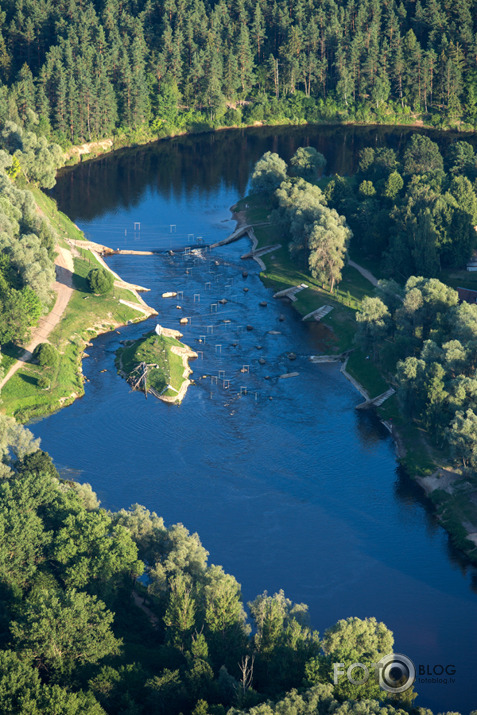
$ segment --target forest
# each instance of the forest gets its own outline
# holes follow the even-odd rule
[[[474,227],[477,223],[477,158],[472,145],[465,141],[453,141],[443,157],[438,145],[427,136],[415,134],[398,155],[392,148],[366,148],[360,154],[358,171],[351,177],[334,176],[323,191],[331,206],[345,214],[354,235],[353,253],[377,262],[381,274],[402,283],[412,274],[435,278],[450,269],[464,269],[477,246],[477,234]]]
[[[245,609],[238,581],[219,566],[211,564],[197,534],[190,534],[181,523],[167,527],[161,518],[138,504],[115,513],[102,509],[90,485],[63,480],[30,431],[10,418],[0,415],[1,478],[0,483],[0,685],[2,713],[117,714],[139,715],[149,713],[209,715],[291,715],[295,714],[430,715],[430,711],[413,707],[414,688],[398,695],[384,692],[375,678],[356,686],[344,679],[333,684],[333,662],[373,664],[393,649],[393,634],[374,618],[346,618],[331,626],[321,636],[310,627],[306,605],[292,603],[283,592],[259,594]]]
[[[340,282],[347,249],[361,261],[371,261],[379,275],[402,284],[411,276],[437,277],[452,269],[463,270],[472,257],[477,246],[477,158],[472,145],[465,141],[451,142],[444,159],[437,144],[425,135],[413,134],[399,153],[388,147],[377,148],[367,147],[360,151],[358,170],[351,176],[325,176],[326,158],[312,147],[300,147],[291,158],[289,167],[276,153],[268,152],[256,163],[251,179],[250,190],[252,194],[272,194],[276,208],[270,219],[286,227],[291,255],[307,264],[313,276],[329,286],[332,293],[335,284]]]
[[[367,0],[227,1],[197,0],[0,0],[0,345],[27,339],[29,329],[51,308],[56,235],[37,207],[29,187],[51,188],[69,145],[114,136],[128,141],[260,123],[348,122],[415,123],[473,131],[477,125],[477,0]],[[311,627],[306,605],[293,603],[283,592],[261,594],[245,605],[237,579],[209,561],[200,539],[181,524],[166,525],[161,517],[137,504],[114,513],[102,508],[90,485],[64,480],[30,431],[0,413],[0,710],[7,713],[217,715],[312,715],[430,715],[430,711],[414,706],[414,688],[398,696],[384,692],[375,678],[359,685],[333,679],[333,662],[372,664],[393,650],[394,635],[374,618],[346,618],[318,633]],[[439,445],[448,447],[466,472],[477,469],[476,306],[458,305],[457,292],[439,280],[448,269],[465,266],[476,246],[477,170],[475,151],[467,141],[454,142],[445,157],[429,138],[416,134],[400,154],[390,149],[364,149],[356,176],[322,178],[326,158],[310,148],[297,151],[288,166],[275,154],[267,154],[255,165],[251,190],[275,195],[274,217],[289,233],[291,255],[333,294],[349,252],[358,251],[387,277],[357,313],[357,342],[380,362],[394,365],[400,399],[411,419],[419,419]]]
[[[121,134],[131,141],[143,134],[159,137],[179,131],[201,131],[216,127],[258,123],[345,121],[401,123],[423,121],[430,126],[453,126],[471,130],[477,125],[477,0],[406,0],[383,3],[373,0],[298,0],[290,4],[284,0],[237,1],[131,0],[41,0],[0,0],[0,118],[31,128],[31,110],[40,118],[33,130],[41,136],[52,137],[63,145]]]
[[[475,476],[477,469],[477,383],[476,379],[477,353],[477,305],[464,302],[459,304],[457,291],[436,279],[412,276],[402,290],[395,282],[379,281],[377,296],[365,298],[357,315],[358,327],[357,340],[365,350],[372,351],[375,359],[395,366],[395,380],[403,408],[410,419],[417,419],[437,446],[446,448],[467,476]]]

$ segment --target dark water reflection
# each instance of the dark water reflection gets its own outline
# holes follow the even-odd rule
[[[85,398],[32,428],[61,468],[92,484],[106,507],[116,509],[138,501],[162,514],[168,524],[181,520],[189,529],[198,531],[213,563],[220,563],[240,580],[246,600],[267,588],[271,593],[282,587],[291,599],[308,603],[313,624],[322,631],[341,617],[375,615],[395,632],[397,651],[405,653],[418,664],[456,664],[455,684],[417,684],[419,706],[468,712],[477,705],[473,680],[477,615],[474,574],[449,547],[447,537],[435,521],[416,486],[398,469],[390,435],[372,414],[353,410],[361,398],[333,365],[313,365],[308,360],[323,340],[320,330],[303,325],[291,308],[274,301],[259,279],[257,265],[247,262],[248,277],[243,280],[241,255],[249,248],[246,240],[195,259],[164,255],[150,257],[114,256],[109,262],[124,278],[151,288],[146,299],[160,311],[159,322],[175,328],[179,323],[175,300],[167,302],[160,297],[165,290],[183,290],[182,312],[193,320],[184,331],[184,340],[204,354],[193,366],[196,383],[179,409],[131,392],[114,371],[114,355],[120,340],[140,335],[155,324],[152,320],[97,339],[83,368],[88,380]],[[94,239],[114,247],[173,248],[193,242],[200,234],[206,242],[224,237],[233,226],[227,209],[244,192],[252,163],[268,148],[288,157],[301,143],[315,145],[327,156],[331,170],[352,171],[358,149],[370,143],[397,145],[406,140],[408,130],[324,128],[233,132],[175,140],[113,156],[63,173],[54,192],[61,208]],[[214,380],[222,371],[231,384],[228,390]],[[300,375],[283,381],[278,376],[293,369]],[[216,310],[210,306],[223,296],[228,302]],[[292,364],[286,356],[291,349],[298,355]],[[134,222],[141,222],[141,230],[134,232]]]
[[[359,151],[366,146],[388,146],[398,150],[403,148],[415,130],[407,127],[312,127],[284,127],[225,131],[197,136],[180,137],[137,149],[120,151],[111,156],[65,170],[54,192],[61,206],[67,206],[71,217],[91,220],[119,207],[129,210],[141,204],[145,190],[153,190],[166,199],[201,195],[216,191],[222,186],[234,191],[237,198],[244,195],[253,163],[267,150],[275,151],[287,161],[299,146],[314,146],[327,157],[327,172],[344,175],[352,172],[356,167]],[[439,142],[443,154],[450,142],[456,139],[463,139],[477,146],[477,138],[473,135],[432,132],[431,137]]]

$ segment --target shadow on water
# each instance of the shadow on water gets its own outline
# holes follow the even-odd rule
[[[425,495],[423,490],[408,474],[402,466],[398,466],[396,471],[397,475],[394,491],[397,499],[407,508],[413,511],[418,510],[425,521],[427,532],[431,537],[438,533],[442,532],[446,541],[446,550],[450,561],[458,567],[462,575],[470,578],[470,585],[473,592],[477,594],[477,569],[471,565],[463,552],[454,546],[450,538],[444,530],[436,515],[435,509],[432,503]]]
[[[405,146],[410,136],[417,131],[427,133],[440,144],[443,151],[450,141],[462,135],[404,127],[312,126],[306,127],[255,128],[181,137],[162,141],[143,147],[123,150],[75,167],[63,169],[54,194],[61,206],[68,205],[69,216],[74,220],[92,220],[112,210],[116,213],[119,207],[126,209],[139,207],[146,190],[156,192],[165,198],[176,199],[182,196],[189,197],[199,190],[199,195],[208,196],[223,186],[233,191],[236,197],[244,196],[253,165],[264,152],[269,150],[279,153],[287,162],[299,146],[315,146],[327,159],[327,173],[345,175],[355,170],[360,150],[367,146],[388,146],[400,151]],[[466,135],[465,140],[477,146],[477,138]]]
[[[389,432],[377,417],[374,410],[356,410],[356,420],[357,432],[364,447],[371,450],[384,439],[389,437]]]

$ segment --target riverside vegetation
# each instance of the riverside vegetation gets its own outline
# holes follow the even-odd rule
[[[401,458],[410,473],[422,478],[435,472],[438,479],[420,481],[430,496],[454,543],[476,561],[477,512],[473,503],[477,488],[477,413],[476,390],[477,303],[460,302],[452,285],[475,286],[475,278],[464,269],[477,245],[477,160],[472,146],[463,140],[452,143],[444,160],[437,145],[426,136],[414,135],[399,156],[393,150],[365,148],[360,155],[359,169],[354,176],[318,179],[326,159],[311,147],[298,150],[288,166],[278,155],[268,152],[257,162],[251,180],[251,195],[238,204],[235,210],[244,210],[250,223],[268,220],[268,225],[255,227],[259,248],[281,237],[286,245],[264,258],[266,269],[262,277],[277,290],[306,281],[309,289],[299,292],[294,306],[304,315],[329,302],[336,309],[322,320],[333,331],[328,351],[339,353],[353,349],[347,369],[374,397],[386,389],[386,380],[396,387],[397,395],[377,410],[383,419],[391,420],[394,434],[401,446]],[[375,288],[356,269],[345,265],[347,251],[382,277]]]
[[[181,132],[260,123],[342,122],[421,123],[472,130],[477,122],[475,0],[377,3],[371,0],[343,3],[227,2],[157,3],[152,0],[52,2],[0,0],[0,338],[4,372],[20,355],[16,346],[51,308],[55,255],[60,248],[71,253],[73,293],[59,324],[48,337],[52,347],[37,349],[38,366],[26,362],[3,388],[0,421],[0,687],[2,710],[11,713],[192,713],[196,715],[299,713],[425,715],[430,712],[413,706],[414,690],[389,700],[373,678],[362,686],[332,681],[332,663],[375,662],[393,650],[393,634],[374,619],[348,618],[330,627],[321,638],[308,626],[306,606],[291,603],[283,593],[259,595],[249,606],[252,633],[236,579],[209,563],[199,538],[179,524],[167,528],[160,517],[137,505],[113,514],[101,508],[90,486],[62,480],[49,457],[19,422],[67,404],[83,391],[79,361],[86,342],[100,332],[144,315],[119,299],[141,305],[127,288],[114,285],[102,295],[91,291],[91,270],[103,267],[91,251],[74,243],[84,237],[39,189],[51,187],[70,144],[115,136],[115,147]],[[293,260],[286,247],[264,258],[269,282],[281,286],[306,280],[314,287],[299,296],[296,306],[303,314],[331,300],[337,308],[324,321],[334,329],[336,350],[348,348],[356,331],[355,313],[361,304],[359,338],[388,376],[397,363],[401,400],[441,444],[452,424],[454,448],[468,471],[473,463],[473,318],[457,307],[453,291],[432,277],[447,270],[451,282],[472,245],[467,223],[474,202],[465,179],[475,181],[468,148],[461,145],[455,170],[435,164],[422,172],[419,163],[406,173],[406,157],[398,157],[388,173],[388,158],[370,153],[362,157],[361,176],[309,184],[322,159],[301,153],[292,164],[300,179],[286,183],[278,197],[259,195],[245,202],[251,218],[276,208],[275,225],[255,229],[261,244],[274,242],[278,230],[295,243]],[[365,258],[402,283],[417,269],[425,278],[409,278],[406,287],[385,283],[372,304],[367,281],[344,263],[347,246],[361,250],[369,220],[372,228]],[[352,354],[348,367],[376,393],[383,387],[364,353]],[[400,238],[384,246],[378,219],[400,227]],[[310,235],[297,203],[304,203],[313,194]],[[458,235],[455,254],[447,236]],[[394,305],[396,293],[404,295],[402,304]],[[382,248],[376,256],[374,236]]]
[[[24,362],[2,389],[2,410],[22,421],[49,413],[71,402],[84,392],[81,371],[81,359],[86,344],[100,333],[131,321],[144,319],[145,312],[136,294],[123,285],[113,286],[110,274],[105,272],[94,253],[75,244],[85,238],[82,233],[39,188],[53,186],[56,170],[64,158],[60,146],[42,141],[36,146],[37,135],[6,124],[0,131],[0,188],[1,195],[0,240],[2,255],[0,262],[0,342],[2,353],[0,381],[23,353],[22,344],[27,344],[30,333],[55,306],[55,297],[51,290],[55,277],[55,257],[63,251],[68,256],[72,268],[65,271],[64,281],[71,283],[72,292],[60,321],[47,337],[54,349],[54,357],[42,364],[37,361]],[[104,294],[92,279],[97,275],[103,275]]]
[[[61,480],[48,455],[40,451],[30,433],[8,416],[0,416],[2,480],[0,486],[0,563],[2,610],[0,689],[4,706],[12,712],[128,713],[156,712],[221,715],[322,712],[417,713],[424,712],[412,706],[415,694],[411,689],[400,699],[390,701],[374,680],[357,688],[345,681],[332,685],[332,662],[374,662],[393,649],[393,637],[387,628],[373,619],[345,619],[328,629],[321,639],[307,624],[306,606],[291,603],[283,593],[259,595],[249,606],[254,630],[251,634],[236,580],[216,566],[207,566],[207,555],[198,538],[179,525],[166,528],[159,517],[138,506],[112,514],[101,509],[90,487]],[[327,301],[330,295],[357,301],[358,291],[367,292],[357,278],[353,296],[343,293],[344,252],[352,234],[338,212],[327,205],[322,191],[302,177],[291,180],[281,175],[286,185],[277,199],[276,225],[259,227],[272,239],[274,231],[306,230],[292,195],[304,210],[308,191],[319,204],[325,232],[313,226],[314,248],[325,254],[319,244],[322,238],[338,261],[300,266],[308,250],[306,241],[294,247],[294,259],[284,247],[292,282],[297,271],[311,272],[318,293]],[[95,302],[93,310],[119,303],[109,294],[95,296],[90,290],[91,264],[83,257],[93,254],[77,245],[84,291],[78,294],[74,314],[66,313],[59,327],[67,336],[90,300]],[[76,230],[37,188],[32,187],[38,207],[47,207],[55,240],[76,239]],[[314,180],[324,159],[309,151],[296,156],[292,170]],[[61,350],[41,348],[37,353],[43,376],[61,364]],[[13,193],[25,179],[19,171],[15,178],[4,174]],[[305,290],[298,307],[304,311],[316,298]],[[342,324],[348,337],[356,329],[349,314]],[[263,211],[263,194],[256,194],[256,212]],[[80,339],[73,354],[77,360],[85,339]],[[8,389],[2,390],[3,407],[9,405]],[[5,160],[7,170],[14,164],[11,154]],[[21,281],[6,288],[22,291]],[[254,176],[254,187],[260,189],[260,177]],[[267,178],[267,157],[261,179]],[[77,363],[72,360],[71,371],[76,374]],[[21,243],[22,232],[13,235]]]
[[[381,690],[374,676],[366,684],[353,685],[343,678],[333,685],[333,662],[371,664],[393,650],[393,634],[373,618],[347,618],[331,626],[321,637],[309,627],[306,605],[292,603],[281,591],[271,596],[265,592],[248,604],[253,632],[242,601],[239,583],[219,566],[211,565],[197,534],[190,534],[181,523],[167,528],[161,518],[138,505],[112,513],[102,509],[90,485],[62,480],[50,459],[29,431],[9,417],[0,416],[0,515],[1,613],[0,646],[0,687],[2,710],[9,713],[130,714],[151,713],[209,715],[337,714],[428,715],[431,711],[413,707],[414,690],[395,696]]]

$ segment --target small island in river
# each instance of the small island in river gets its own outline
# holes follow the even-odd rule
[[[120,375],[124,377],[133,388],[149,393],[165,402],[176,404],[181,404],[190,383],[189,376],[192,372],[188,360],[197,358],[197,354],[178,340],[183,336],[179,331],[165,328],[158,325],[156,331],[148,332],[140,338],[127,344],[117,351],[116,365]]]

